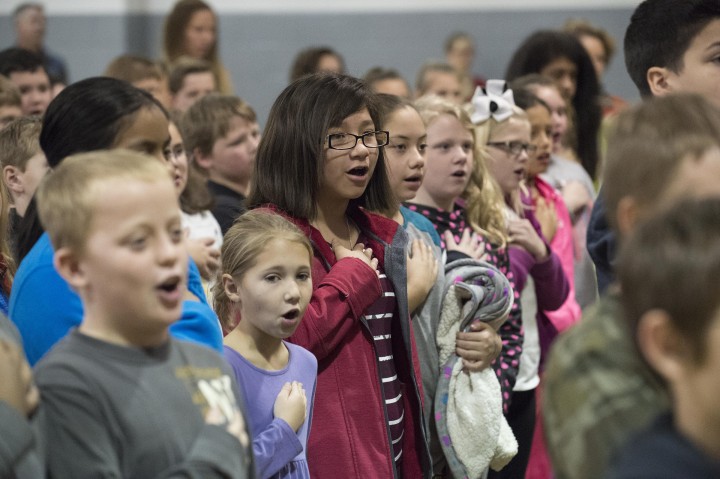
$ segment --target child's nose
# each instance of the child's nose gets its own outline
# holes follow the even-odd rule
[[[529,154],[527,149],[526,148],[522,148],[519,155],[517,157],[520,162],[524,164],[524,163],[528,162],[529,158]]]
[[[410,160],[410,167],[413,168],[421,168],[425,165],[425,160],[423,155],[416,147],[414,150],[413,148],[413,153]]]
[[[159,241],[157,249],[157,260],[159,264],[166,265],[172,265],[177,261],[180,256],[180,250],[184,249],[182,242],[178,243],[174,241],[169,237],[165,237]]]
[[[361,157],[364,158],[368,156],[371,150],[363,143],[362,139],[358,139],[356,145],[350,151],[351,156]]]
[[[290,281],[287,288],[285,292],[285,300],[292,303],[296,303],[300,297],[300,289],[296,281]]]

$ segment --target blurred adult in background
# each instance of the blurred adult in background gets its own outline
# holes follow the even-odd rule
[[[218,49],[218,28],[216,16],[210,5],[201,0],[179,0],[165,19],[163,43],[163,51],[164,59],[169,68],[181,57],[186,56],[210,63],[216,82],[219,91],[224,94],[233,94],[233,86],[231,77],[219,58]]]
[[[39,3],[29,2],[18,5],[15,10],[13,16],[17,47],[31,51],[40,57],[44,68],[49,78],[53,91],[53,97],[69,83],[66,64],[62,58],[49,52],[44,44],[47,22],[43,5]]]

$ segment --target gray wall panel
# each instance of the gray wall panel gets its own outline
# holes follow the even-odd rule
[[[273,101],[286,84],[290,64],[297,51],[310,45],[329,44],[344,55],[350,74],[359,75],[377,65],[396,68],[413,84],[416,70],[427,58],[441,58],[444,38],[454,30],[466,30],[476,37],[478,44],[477,72],[489,78],[502,77],[509,57],[524,38],[535,29],[560,27],[567,17],[583,17],[605,28],[621,43],[632,11],[631,8],[604,10],[472,11],[468,12],[298,15],[270,14],[220,14],[221,44],[222,58],[233,77],[237,94],[254,105],[263,123]],[[51,48],[65,57],[74,80],[98,74],[113,57],[126,51],[158,57],[163,16],[133,14],[122,16],[58,16],[49,18],[48,42]],[[636,101],[638,95],[625,70],[620,51],[609,68],[606,80],[608,91]],[[13,40],[10,18],[0,16],[0,47],[9,46]]]

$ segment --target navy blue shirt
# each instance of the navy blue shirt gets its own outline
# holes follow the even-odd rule
[[[612,479],[720,479],[720,462],[708,456],[679,432],[673,424],[673,417],[669,412],[658,417],[649,429],[630,439],[620,450],[606,477]]]

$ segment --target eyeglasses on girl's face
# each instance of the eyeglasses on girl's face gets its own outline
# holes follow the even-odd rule
[[[367,132],[361,135],[356,135],[349,133],[337,133],[331,134],[326,137],[328,148],[338,150],[349,150],[354,148],[357,144],[358,140],[362,140],[363,146],[370,148],[376,148],[387,145],[389,142],[389,131],[373,131],[371,132]]]
[[[507,153],[515,157],[520,155],[523,150],[529,155],[535,153],[538,148],[537,146],[519,141],[507,141],[503,142],[488,142],[486,145],[501,149]]]

